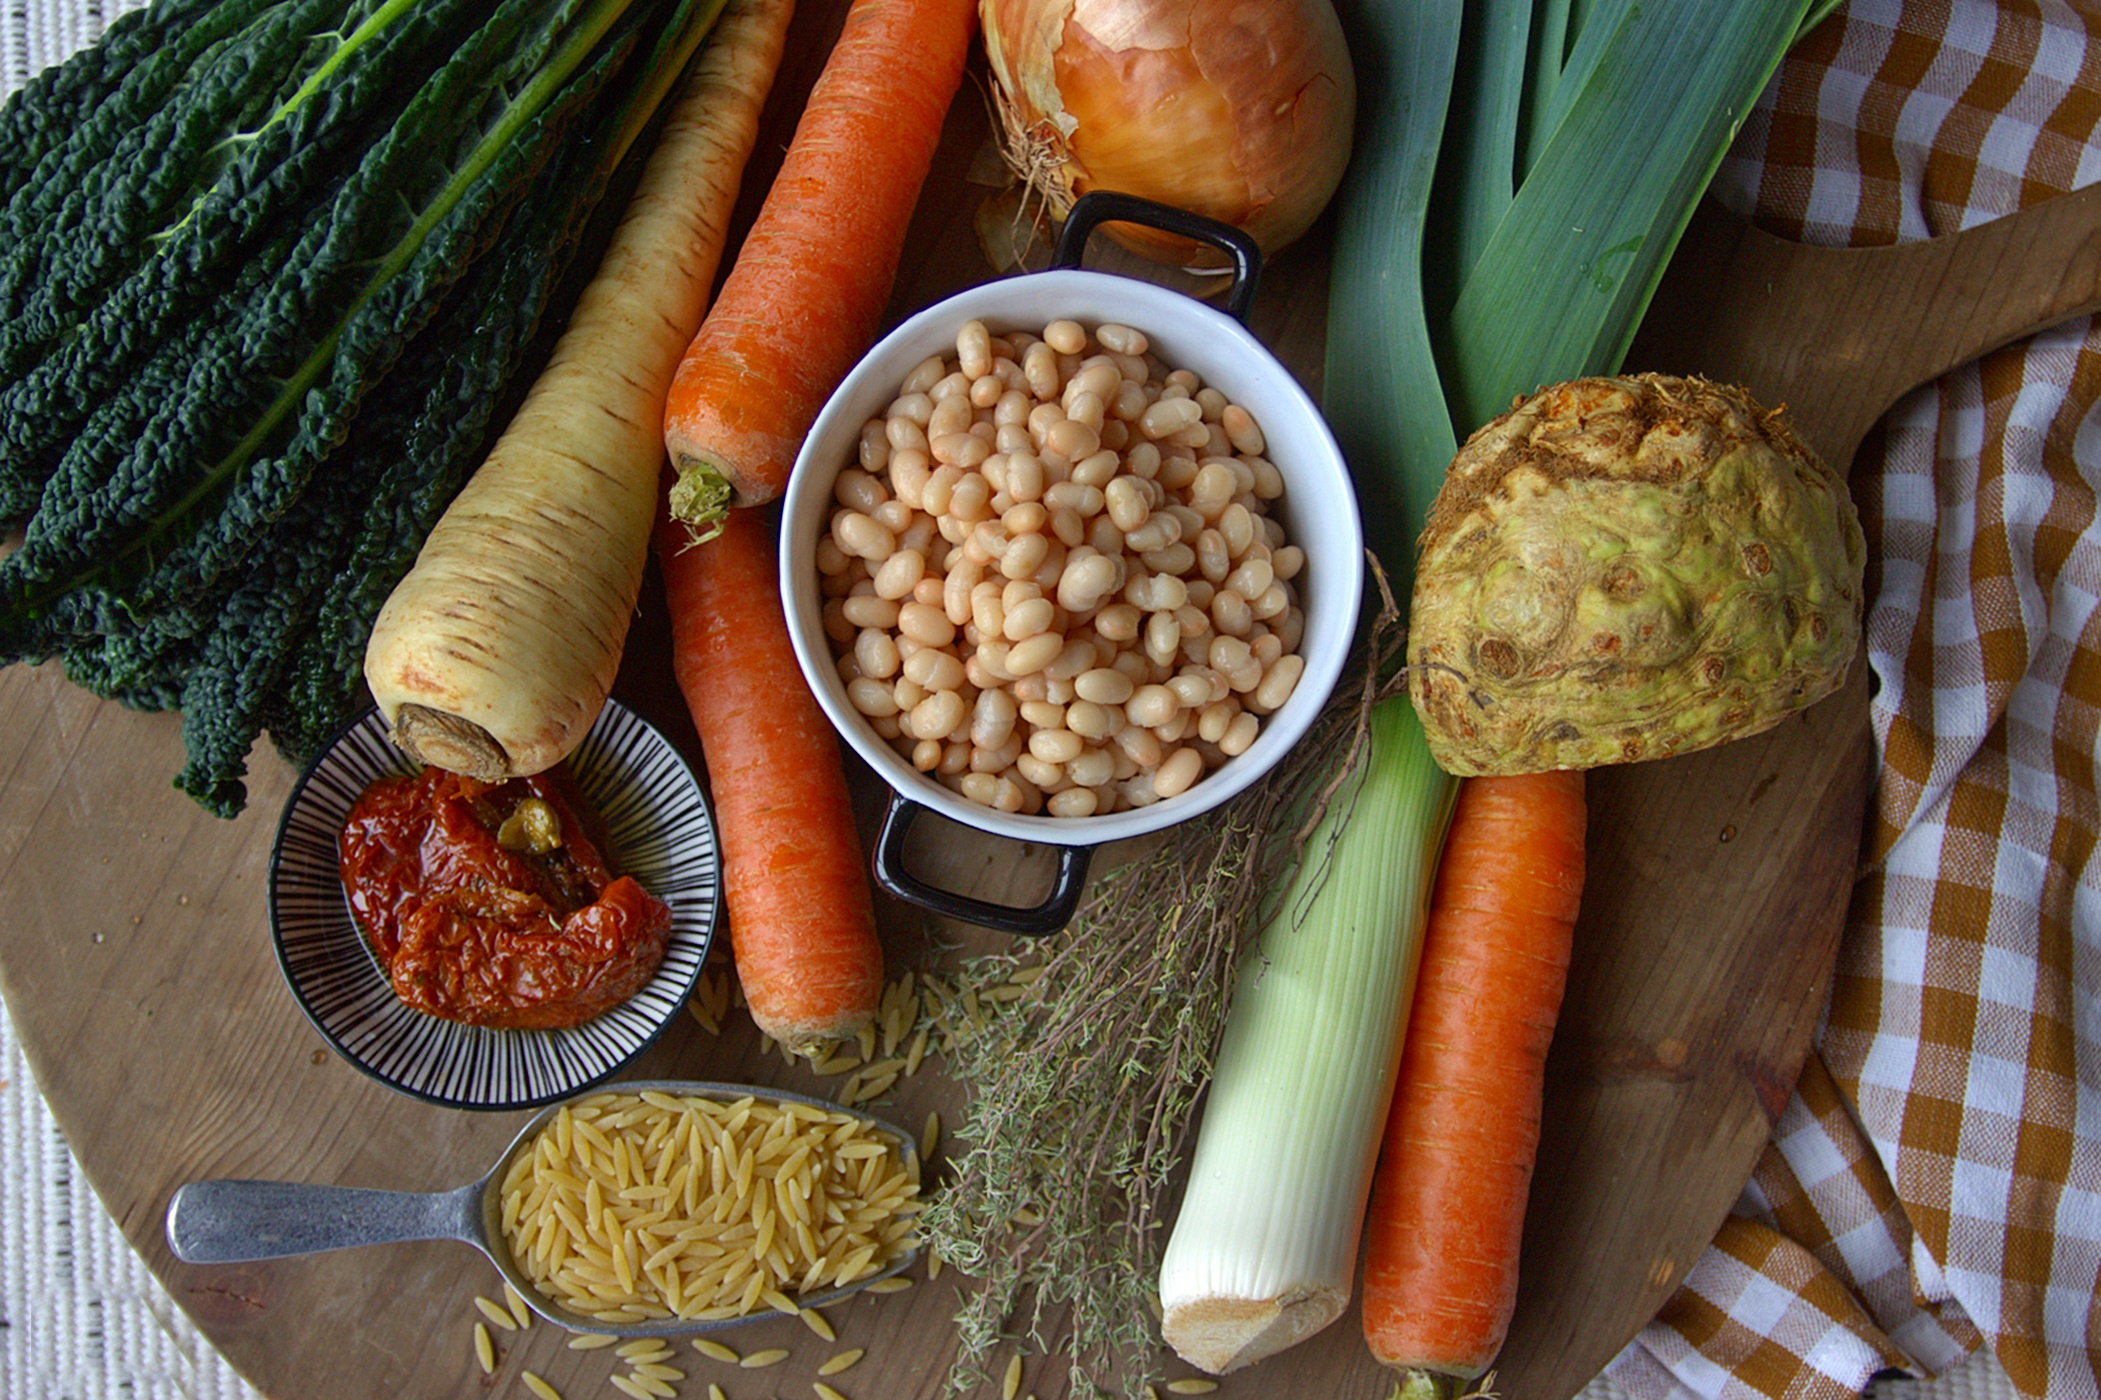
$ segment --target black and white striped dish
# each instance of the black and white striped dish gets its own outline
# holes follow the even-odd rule
[[[512,1031],[462,1025],[411,1009],[396,997],[350,913],[337,865],[338,835],[356,797],[380,776],[417,772],[417,765],[388,741],[384,719],[376,709],[362,716],[319,757],[295,788],[278,832],[271,865],[270,910],[277,956],[286,981],[307,1017],[338,1053],[366,1073],[404,1094],[442,1105],[477,1110],[512,1110],[540,1106],[604,1081],[635,1059],[679,1016],[705,961],[718,919],[720,879],[715,829],[702,785],[668,740],[631,711],[610,700],[569,764],[583,796],[603,821],[611,862],[673,908],[674,921],[665,956],[654,978],[629,1001],[572,1030]]]

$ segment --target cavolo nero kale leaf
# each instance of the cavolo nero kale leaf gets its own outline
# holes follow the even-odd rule
[[[543,312],[560,312],[556,279],[635,124],[634,99],[666,25],[693,22],[676,0],[246,0],[158,0],[92,50],[33,83],[0,108],[0,386],[0,518],[19,523],[22,543],[0,562],[0,664],[58,658],[77,682],[134,707],[182,709],[188,760],[178,785],[222,816],[240,811],[248,750],[266,727],[286,754],[303,759],[359,701],[359,661],[373,615],[486,445],[500,404],[515,391]]]

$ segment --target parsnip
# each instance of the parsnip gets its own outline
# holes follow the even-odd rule
[[[425,763],[491,781],[543,771],[571,753],[596,719],[613,684],[644,574],[663,466],[662,407],[671,376],[705,313],[741,180],[785,41],[793,0],[729,0],[666,121],[623,218],[540,378],[488,456],[446,512],[378,616],[365,657],[365,678],[399,745]]]

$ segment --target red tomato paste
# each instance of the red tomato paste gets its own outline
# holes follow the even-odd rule
[[[339,867],[354,915],[400,999],[422,1012],[469,1024],[514,1030],[575,1027],[623,1001],[645,986],[662,959],[672,922],[671,910],[630,877],[613,875],[594,840],[579,796],[560,770],[492,785],[432,767],[417,776],[380,779],[365,790],[350,812],[339,842]]]

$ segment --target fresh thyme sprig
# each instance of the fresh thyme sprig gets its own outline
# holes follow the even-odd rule
[[[955,1042],[947,1066],[968,1094],[947,1181],[922,1217],[926,1234],[941,1257],[982,1285],[965,1293],[953,1382],[958,1390],[984,1381],[983,1359],[1017,1331],[1042,1349],[1068,1352],[1074,1396],[1141,1395],[1160,1370],[1156,1302],[1157,1243],[1197,1100],[1209,1079],[1239,958],[1297,860],[1313,826],[1361,754],[1370,707],[1404,682],[1394,662],[1401,640],[1400,612],[1374,562],[1378,610],[1357,659],[1312,731],[1263,781],[1211,812],[1168,828],[1139,855],[1097,880],[1073,924],[1053,939],[966,963],[958,982],[964,986],[1006,983],[1022,962],[1045,961],[1045,973],[981,1033]]]

